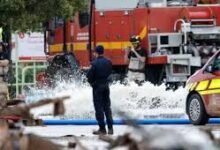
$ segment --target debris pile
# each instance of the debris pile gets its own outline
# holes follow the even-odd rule
[[[38,119],[34,119],[32,114],[30,112],[31,109],[49,104],[54,104],[54,113],[53,111],[54,116],[61,115],[63,115],[65,112],[63,101],[70,98],[71,97],[65,96],[67,97],[63,97],[51,99],[43,99],[35,103],[27,104],[26,105],[24,100],[3,100],[5,99],[0,100],[0,119],[3,119],[13,121],[21,121],[21,120],[27,125],[40,125],[42,122]]]

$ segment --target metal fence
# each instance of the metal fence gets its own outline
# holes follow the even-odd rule
[[[25,94],[24,93],[25,87],[32,86],[30,87],[35,87],[36,85],[36,77],[37,73],[44,71],[46,70],[47,64],[46,60],[20,60],[12,64],[11,67],[9,74],[9,79],[8,84],[11,98],[12,97],[16,97],[19,95]]]

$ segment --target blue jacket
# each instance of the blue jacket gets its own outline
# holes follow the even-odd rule
[[[110,60],[102,56],[97,57],[94,61],[92,61],[90,70],[88,71],[87,75],[88,81],[93,87],[101,84],[104,84],[108,83],[110,74],[111,74],[112,70],[112,64]]]

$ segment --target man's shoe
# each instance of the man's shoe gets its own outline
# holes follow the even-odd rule
[[[109,135],[113,135],[113,128],[109,129],[108,128],[108,133]]]
[[[106,134],[106,130],[104,129],[99,129],[95,131],[93,131],[94,136],[95,135],[105,135]]]

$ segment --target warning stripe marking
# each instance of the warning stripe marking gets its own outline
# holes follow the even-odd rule
[[[209,80],[207,80],[199,82],[196,88],[196,91],[202,91],[207,89],[208,88]]]
[[[218,79],[206,80],[204,81],[191,83],[187,85],[187,89],[188,87],[189,91],[193,91],[193,90],[197,91],[202,95],[214,94],[218,94],[219,93],[220,95],[220,78]]]

